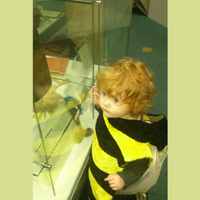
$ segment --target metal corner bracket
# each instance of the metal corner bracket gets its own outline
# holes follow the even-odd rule
[[[93,2],[97,4],[101,4],[103,2],[100,0],[93,0]]]
[[[42,166],[47,169],[51,169],[52,166],[51,165],[47,163],[46,165],[46,163],[42,163],[35,161],[33,161],[33,163],[38,164]]]

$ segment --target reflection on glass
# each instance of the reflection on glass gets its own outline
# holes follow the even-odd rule
[[[80,123],[79,117],[83,112],[82,104],[91,86],[86,85],[87,79],[82,80],[82,84],[77,84],[69,82],[65,80],[61,80],[52,78],[52,86],[46,95],[42,99],[35,103],[37,114],[42,132],[42,140],[39,133],[36,118],[36,113],[33,114],[33,157],[34,161],[41,163],[46,163],[46,158],[51,166],[52,166],[51,171],[53,181],[55,181],[59,174],[70,153],[73,148],[74,144],[81,141],[86,134],[91,136],[88,132],[87,127]],[[39,164],[34,164],[34,170],[33,174],[38,177],[42,171],[46,176],[48,180],[48,173],[43,170],[43,166],[37,165]],[[44,143],[45,151],[43,147],[42,142]]]

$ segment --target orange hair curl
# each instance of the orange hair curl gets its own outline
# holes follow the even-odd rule
[[[145,64],[139,61],[134,61],[130,58],[125,58],[113,64],[106,70],[97,75],[96,79],[97,81],[97,86],[100,91],[102,90],[106,92],[108,96],[114,96],[120,99],[123,104],[128,104],[130,109],[130,113],[132,117],[136,118],[143,115],[143,114],[148,112],[148,108],[153,105],[152,97],[156,95],[156,90],[155,86],[153,82],[154,75],[150,70],[146,68]]]

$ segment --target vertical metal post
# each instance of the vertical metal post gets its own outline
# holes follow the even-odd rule
[[[128,48],[129,44],[128,46],[129,42],[130,34],[130,29],[132,16],[132,12],[131,10],[130,15],[129,27],[128,30],[129,28],[128,33],[128,39],[127,44],[126,57],[128,54]],[[130,0],[130,5],[132,9],[133,1],[134,0]],[[137,4],[137,1],[136,2]]]
[[[92,27],[93,35],[92,33],[93,49],[93,78],[92,76],[93,80],[93,84],[94,82],[94,52],[95,48],[94,39],[94,4],[98,4],[98,12],[97,10],[98,14],[97,12],[98,20],[98,26],[97,35],[98,41],[96,45],[97,45],[98,53],[97,59],[98,69],[98,74],[100,71],[100,8],[101,0],[92,0]],[[94,105],[93,103],[93,108],[92,117],[94,120]],[[93,96],[93,101],[94,99],[94,94]],[[93,91],[94,93],[94,90]]]
[[[117,0],[115,2],[115,13],[114,26],[114,31],[113,29],[114,33],[114,37],[113,35],[114,40],[114,44],[113,53],[114,53],[113,57],[113,61],[111,62],[116,62],[115,58],[116,54],[115,55],[116,50],[115,52],[116,47],[115,49],[116,40],[115,42],[116,38],[115,39],[116,31],[116,24],[117,10]]]
[[[92,73],[93,85],[94,83],[94,2],[96,2],[92,0],[92,37],[93,49],[92,53],[93,51],[92,61],[93,59],[93,69]],[[92,115],[92,119],[94,119],[94,105],[93,103]],[[94,94],[93,96],[93,101],[94,99]],[[94,93],[94,90],[93,91]]]
[[[100,4],[98,4],[98,74],[100,71]]]

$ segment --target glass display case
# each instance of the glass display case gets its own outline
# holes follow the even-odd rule
[[[127,52],[132,6],[133,1],[111,0],[98,1],[96,0],[68,0],[63,1],[51,0],[37,0],[33,2],[33,179],[34,185],[33,198],[38,200],[43,199],[75,199],[75,193],[87,163],[88,155],[92,141],[97,114],[94,110],[92,103],[93,98],[91,93],[92,87],[95,83],[95,75],[103,68],[107,62],[114,62],[126,56]]]

